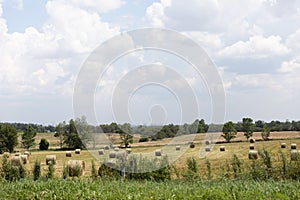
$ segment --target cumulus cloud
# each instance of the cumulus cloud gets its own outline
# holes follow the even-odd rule
[[[282,40],[280,36],[273,36],[265,37],[258,35],[259,36],[254,36],[250,37],[248,41],[240,41],[230,46],[226,47],[222,50],[219,52],[219,56],[224,57],[229,57],[233,58],[240,57],[244,57],[261,58],[273,56],[281,56],[285,55],[289,53],[289,49],[281,42]]]
[[[300,63],[295,60],[297,59],[292,59],[294,60],[288,61],[283,62],[281,66],[278,70],[278,72],[285,73],[294,72],[298,69],[300,69]]]

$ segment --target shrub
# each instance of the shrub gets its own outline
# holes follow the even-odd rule
[[[143,138],[143,137],[139,139],[139,142],[148,142],[149,140],[149,138]]]
[[[41,165],[39,161],[37,160],[36,160],[34,165],[33,174],[34,180],[38,180],[40,178],[41,172]]]
[[[52,179],[54,176],[55,168],[54,167],[54,163],[50,162],[49,166],[48,167],[48,171],[46,177],[48,179]]]
[[[62,178],[64,179],[68,178],[69,174],[69,172],[68,168],[64,163],[63,168],[63,173]]]
[[[91,170],[92,175],[92,179],[95,180],[96,180],[98,175],[97,176],[97,172],[94,161],[92,159],[92,170],[91,168],[92,172]]]
[[[42,150],[48,150],[49,146],[49,142],[44,138],[43,137],[40,141],[39,145],[39,149]]]

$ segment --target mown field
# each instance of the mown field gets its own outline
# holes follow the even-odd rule
[[[41,181],[23,180],[11,183],[1,183],[0,191],[1,199],[55,199],[59,200],[85,199],[140,199],[146,200],[151,199],[168,199],[172,200],[191,199],[205,199],[209,200],[236,199],[246,200],[265,199],[292,199],[296,200],[300,199],[300,183],[292,181],[285,182],[263,181],[239,181],[235,180],[207,181],[188,182],[176,181],[157,182],[149,181],[123,181],[119,180],[114,181],[102,180],[92,182],[81,180],[59,180],[55,180]]]

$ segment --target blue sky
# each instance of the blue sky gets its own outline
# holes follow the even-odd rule
[[[73,117],[73,92],[76,79],[84,62],[92,51],[105,41],[121,32],[148,27],[165,28],[177,31],[198,43],[207,53],[215,65],[223,81],[223,85],[226,95],[226,112],[225,121],[229,120],[238,121],[247,116],[267,121],[274,120],[300,120],[300,6],[300,2],[295,0],[254,0],[248,1],[228,0],[224,1],[210,0],[192,0],[188,2],[180,0],[159,0],[155,1],[125,0],[38,0],[0,0],[0,121],[19,122],[33,122],[47,124],[55,124]],[[193,89],[201,110],[199,117],[211,121],[209,93],[202,79],[187,65],[175,58],[158,52],[145,51],[141,53],[135,53],[117,62],[108,69],[95,92],[97,102],[95,106],[99,123],[107,123],[114,121],[113,114],[108,108],[111,104],[111,96],[115,86],[130,71],[143,64],[159,63],[171,65],[184,77]],[[160,122],[150,118],[153,113],[159,119],[163,116],[162,123],[181,123],[176,101],[163,88],[155,90],[152,85],[135,93],[128,107],[134,119],[133,123],[147,123],[151,121]],[[142,102],[146,102],[147,108],[143,108]]]

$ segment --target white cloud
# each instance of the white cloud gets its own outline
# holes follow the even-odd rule
[[[58,1],[65,4],[66,3],[70,5],[72,5],[76,7],[86,9],[95,10],[101,13],[105,13],[115,9],[121,8],[120,7],[125,4],[125,1],[123,0],[108,0],[110,1],[104,0],[60,0]],[[59,0],[54,0],[57,1]]]
[[[19,10],[22,10],[23,8],[23,0],[13,0],[14,7]]]
[[[219,52],[219,56],[224,57],[229,57],[233,58],[240,57],[261,58],[263,58],[273,56],[281,56],[285,55],[289,53],[289,49],[283,44],[281,43],[281,39],[282,40],[280,36],[273,36],[274,35],[267,37],[268,38],[261,36],[254,36],[250,37],[248,41],[239,41],[232,45],[225,48]]]
[[[283,62],[281,66],[278,70],[278,72],[284,73],[295,72],[295,70],[300,69],[300,63],[295,60],[297,59],[292,59],[294,60],[288,61]]]
[[[152,4],[152,5],[147,8],[146,12],[146,16],[152,26],[157,27],[164,27],[165,20],[167,20],[167,18],[163,10],[171,5],[171,0],[161,0],[161,2],[160,3],[156,2]]]

